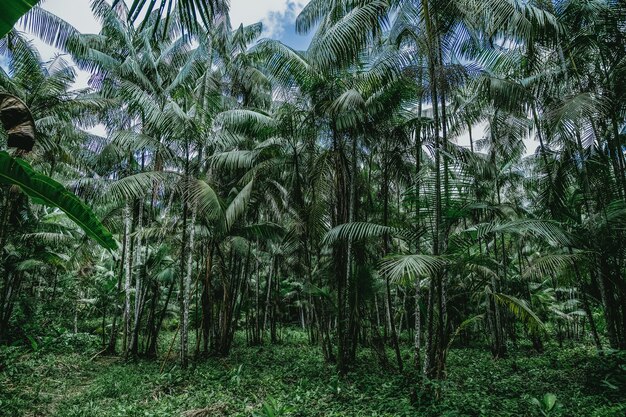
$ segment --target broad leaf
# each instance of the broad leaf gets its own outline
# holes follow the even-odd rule
[[[0,151],[0,181],[9,184],[18,186],[36,203],[59,208],[89,236],[98,242],[104,248],[113,250],[118,247],[111,234],[102,224],[90,208],[72,193],[65,189],[61,184],[46,176],[38,173],[24,160],[12,157],[6,152]]]
[[[4,37],[13,27],[20,17],[26,13],[37,4],[40,0],[3,0],[0,3],[0,38]]]

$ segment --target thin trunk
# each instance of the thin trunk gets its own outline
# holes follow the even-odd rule
[[[158,317],[156,320],[156,324],[153,330],[153,334],[150,339],[150,342],[147,349],[146,353],[148,357],[156,357],[157,353],[158,342],[158,338],[163,324],[167,315],[169,305],[174,288],[176,284],[176,280],[172,280],[168,288],[168,290],[164,304]]]
[[[271,298],[273,278],[275,263],[273,255],[270,259],[270,268],[268,277],[266,283],[266,295],[264,316],[263,327],[263,332],[267,331],[268,319],[271,312]]]
[[[388,323],[390,331],[391,339],[395,353],[399,371],[403,372],[403,365],[395,321],[395,316],[393,310],[393,301],[391,295],[390,281],[388,276],[385,276],[385,290],[387,314]],[[382,159],[383,157],[383,182],[382,186],[383,202],[383,226],[389,226],[389,185],[390,181],[389,174],[389,150],[385,141]],[[385,234],[383,244],[383,255],[387,255],[390,250],[390,238],[388,234]]]
[[[420,287],[421,283],[419,278],[417,276],[415,279],[415,295],[414,318],[415,321],[414,328],[415,333],[414,338],[414,366],[418,370],[421,362],[420,347],[421,349],[421,325],[420,302]]]
[[[125,296],[124,300],[123,321],[123,342],[122,344],[124,353],[127,353],[131,336],[131,290],[132,268],[131,243],[132,221],[132,211],[130,202],[127,202],[124,208],[124,276],[124,292]]]
[[[431,80],[438,80],[441,75],[439,69],[437,49],[438,47],[436,30],[430,10],[430,1],[422,2],[424,20],[426,28],[429,57],[429,76],[431,88],[431,100],[433,107],[433,116],[434,120],[433,131],[434,140],[435,198],[435,219],[432,232],[432,252],[434,256],[440,255],[443,230],[442,219],[441,171],[442,167],[441,158],[441,140],[439,136],[441,123],[439,115],[439,98],[437,82]],[[430,279],[428,299],[426,345],[426,350],[423,369],[424,375],[429,378],[436,378],[440,373],[435,360],[438,349],[435,332],[440,333],[439,329],[435,328],[435,301],[436,297],[440,308],[441,302],[442,277],[440,273]]]
[[[181,366],[184,370],[188,365],[188,355],[187,337],[186,337],[188,329],[188,310],[189,300],[185,298],[188,296],[186,269],[186,262],[188,247],[188,209],[186,201],[183,205],[182,232],[180,255],[179,289],[178,302],[179,300],[180,329],[181,335],[180,340],[179,355]]]
[[[203,350],[204,354],[209,354],[209,346],[211,334],[211,328],[213,324],[212,285],[212,269],[213,247],[212,241],[209,245],[206,258],[205,273],[202,296],[202,323],[203,331],[202,335],[203,339]]]
[[[141,234],[138,232],[134,249],[135,253],[135,266],[137,270],[141,269],[142,270],[135,275],[135,293],[134,314],[132,331],[129,348],[128,352],[133,355],[137,355],[138,351],[138,332],[139,332],[141,312],[143,303],[142,296],[143,290],[142,286],[143,268],[141,268],[142,260],[142,247]],[[140,233],[143,228],[143,199],[140,199],[138,209],[137,228],[136,228]]]
[[[188,346],[189,332],[189,318],[191,295],[193,264],[193,258],[195,239],[195,226],[197,211],[195,204],[192,209],[191,221],[188,226],[188,234],[189,238],[185,258],[186,267],[183,292],[183,317],[181,329],[181,365],[186,368],[187,365]]]
[[[117,340],[117,321],[119,313],[119,309],[118,296],[122,293],[123,273],[123,265],[125,264],[126,244],[127,242],[125,238],[123,242],[122,254],[122,258],[119,265],[119,270],[120,272],[118,276],[117,289],[114,305],[113,317],[109,342],[107,349],[107,353],[111,354],[115,354],[116,350]]]

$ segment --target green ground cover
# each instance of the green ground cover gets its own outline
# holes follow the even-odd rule
[[[418,406],[411,405],[412,377],[380,367],[371,351],[364,349],[359,352],[357,367],[343,379],[338,378],[333,366],[325,364],[318,348],[307,344],[302,335],[293,332],[280,346],[237,347],[228,359],[213,358],[197,360],[187,372],[179,369],[175,360],[125,362],[118,357],[93,356],[97,351],[97,339],[87,335],[71,335],[31,348],[3,347],[0,354],[0,414],[6,416],[192,416],[543,416],[626,416],[625,376],[624,358],[615,353],[600,359],[592,349],[549,347],[542,356],[522,347],[512,352],[509,358],[495,361],[482,349],[453,349],[450,353],[447,379],[432,391],[442,392],[441,399],[422,398]]]

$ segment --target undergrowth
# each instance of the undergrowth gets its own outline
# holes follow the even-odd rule
[[[507,359],[494,360],[481,349],[454,349],[450,352],[447,378],[426,390],[430,394],[421,396],[417,404],[410,402],[417,383],[409,371],[403,375],[380,367],[373,353],[366,349],[360,350],[356,367],[344,378],[338,377],[333,366],[324,362],[318,348],[307,344],[301,335],[294,333],[278,346],[237,347],[229,358],[198,359],[186,372],[179,369],[173,356],[170,361],[124,361],[118,357],[94,356],[98,351],[98,339],[87,335],[67,335],[40,346],[0,348],[0,416],[185,416],[189,417],[220,416],[572,416],[622,417],[626,414],[626,357],[614,352],[600,358],[591,348],[550,348],[542,355],[520,348]],[[411,364],[409,351],[404,351],[406,362]]]

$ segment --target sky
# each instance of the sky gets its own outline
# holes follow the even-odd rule
[[[296,49],[306,49],[310,40],[310,36],[303,36],[295,33],[295,20],[297,16],[309,0],[231,0],[230,14],[232,26],[237,28],[241,23],[248,25],[261,21],[264,26],[263,37],[278,39]],[[97,33],[101,25],[93,18],[89,5],[91,0],[45,0],[42,4],[43,8],[47,9],[71,24],[83,33]]]
[[[261,38],[272,38],[277,39],[297,50],[303,50],[308,47],[312,35],[300,35],[295,32],[295,18],[310,0],[231,0],[230,16],[233,29],[241,24],[248,25],[262,21],[264,30]],[[82,33],[99,33],[100,25],[92,15],[90,7],[90,0],[45,0],[41,3],[42,7],[60,17],[69,23]],[[44,60],[51,59],[59,51],[33,36],[33,42]],[[87,86],[89,75],[80,71],[77,76],[76,88],[82,88]]]

